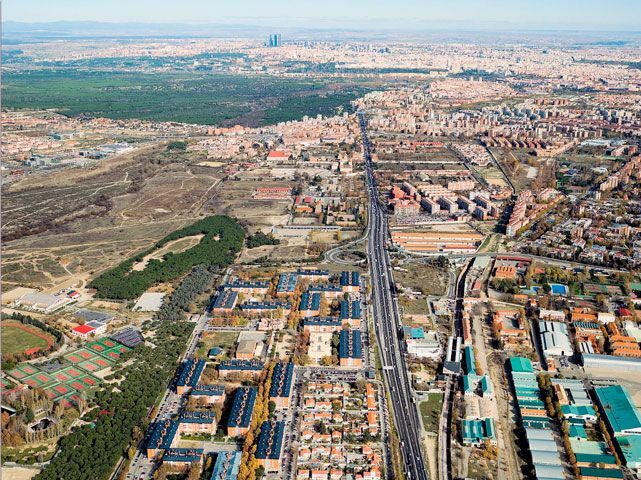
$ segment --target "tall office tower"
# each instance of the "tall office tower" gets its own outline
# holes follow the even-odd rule
[[[268,40],[268,46],[271,47],[277,47],[282,46],[282,41],[281,34],[270,34]]]

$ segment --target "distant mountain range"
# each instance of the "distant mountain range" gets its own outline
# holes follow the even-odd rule
[[[2,37],[5,45],[35,41],[43,41],[63,39],[134,38],[236,38],[265,39],[269,33],[282,33],[285,39],[317,41],[347,41],[351,40],[370,41],[409,41],[418,40],[484,43],[560,43],[568,45],[597,45],[620,46],[641,44],[641,32],[605,32],[579,30],[515,29],[504,23],[469,25],[447,23],[435,24],[423,22],[400,24],[393,21],[361,23],[344,19],[337,24],[335,19],[316,19],[312,26],[308,19],[238,18],[215,24],[115,22],[64,21],[31,23],[8,21],[2,23]]]

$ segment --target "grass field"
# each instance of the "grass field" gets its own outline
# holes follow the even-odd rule
[[[218,347],[225,351],[228,355],[235,347],[235,344],[239,334],[233,331],[217,331],[215,332],[208,332],[202,336],[201,345],[198,349],[197,354],[197,358],[206,358],[209,350],[213,347]]]
[[[33,330],[33,332],[40,331],[35,327],[31,326],[23,328],[21,324],[13,322],[2,322],[1,329],[2,354],[17,354],[33,348],[38,348],[45,349],[48,345],[47,340],[28,330]]]
[[[442,408],[443,400],[443,393],[429,393],[427,401],[421,402],[419,406],[425,429],[428,432],[436,432]]]
[[[394,280],[402,286],[420,292],[424,295],[444,295],[448,280],[443,270],[439,268],[428,265],[416,263],[417,264],[408,264],[403,266],[403,270],[396,270],[393,272]]]
[[[153,73],[90,71],[66,68],[15,72],[7,72],[3,77],[2,95],[4,108],[54,109],[66,115],[86,114],[116,119],[138,118],[143,120],[170,121],[203,124],[231,124],[238,123],[255,126],[286,121],[319,114],[334,114],[340,106],[349,109],[349,102],[366,91],[348,84],[330,85],[323,81],[254,75],[235,75],[223,73]]]

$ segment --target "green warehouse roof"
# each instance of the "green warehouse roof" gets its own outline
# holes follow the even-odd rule
[[[464,350],[464,356],[466,373],[476,375],[476,366],[475,362],[474,351],[471,346],[466,346]]]
[[[635,469],[641,468],[641,435],[630,435],[628,436],[621,436],[617,438],[617,441],[624,457],[626,465],[630,468]]]
[[[580,467],[580,473],[582,477],[589,477],[609,479],[623,479],[624,477],[621,471],[617,469],[606,469],[591,467]]]
[[[566,416],[587,417],[596,417],[596,413],[594,409],[591,405],[562,405],[561,408],[562,413]]]
[[[617,385],[602,387],[595,388],[595,391],[600,405],[607,417],[607,419],[615,435],[618,435],[634,431],[635,432],[641,433],[641,413],[634,405],[627,390],[623,386]]]
[[[532,363],[528,358],[522,357],[512,357],[509,359],[512,372],[529,373],[535,373],[533,368]]]
[[[584,426],[580,424],[571,424],[569,428],[569,437],[574,438],[587,439],[587,433]]]
[[[493,419],[489,418],[486,418],[481,420],[462,420],[462,432],[464,443],[478,443],[485,439],[496,439],[494,423]]]

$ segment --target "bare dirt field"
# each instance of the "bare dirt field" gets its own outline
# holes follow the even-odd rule
[[[19,182],[3,195],[3,199],[9,211],[2,217],[10,232],[18,233],[17,238],[7,237],[3,243],[3,288],[9,289],[15,286],[38,286],[46,289],[67,286],[81,287],[97,273],[118,263],[133,254],[147,248],[167,234],[192,222],[208,213],[208,209],[204,208],[221,181],[211,169],[192,166],[193,154],[177,154],[166,152],[164,145],[153,149],[146,149],[146,156],[130,155],[126,161],[120,158],[104,162],[97,170],[69,170],[48,175],[49,187],[42,187],[43,179],[37,179],[36,186]],[[34,205],[27,212],[20,207],[26,203]],[[85,213],[79,215],[69,214],[80,210]],[[73,185],[69,184],[67,176],[73,179]]]
[[[240,181],[228,181],[221,184],[217,189],[214,195],[206,206],[219,214],[225,214],[233,216],[243,223],[258,227],[271,227],[287,223],[289,207],[292,205],[290,200],[258,200],[252,198],[252,194],[257,187],[294,187],[296,182],[280,181],[250,180],[242,180]]]
[[[39,468],[17,467],[2,467],[1,473],[1,477],[5,480],[29,480],[33,478],[36,474],[40,472]]]

